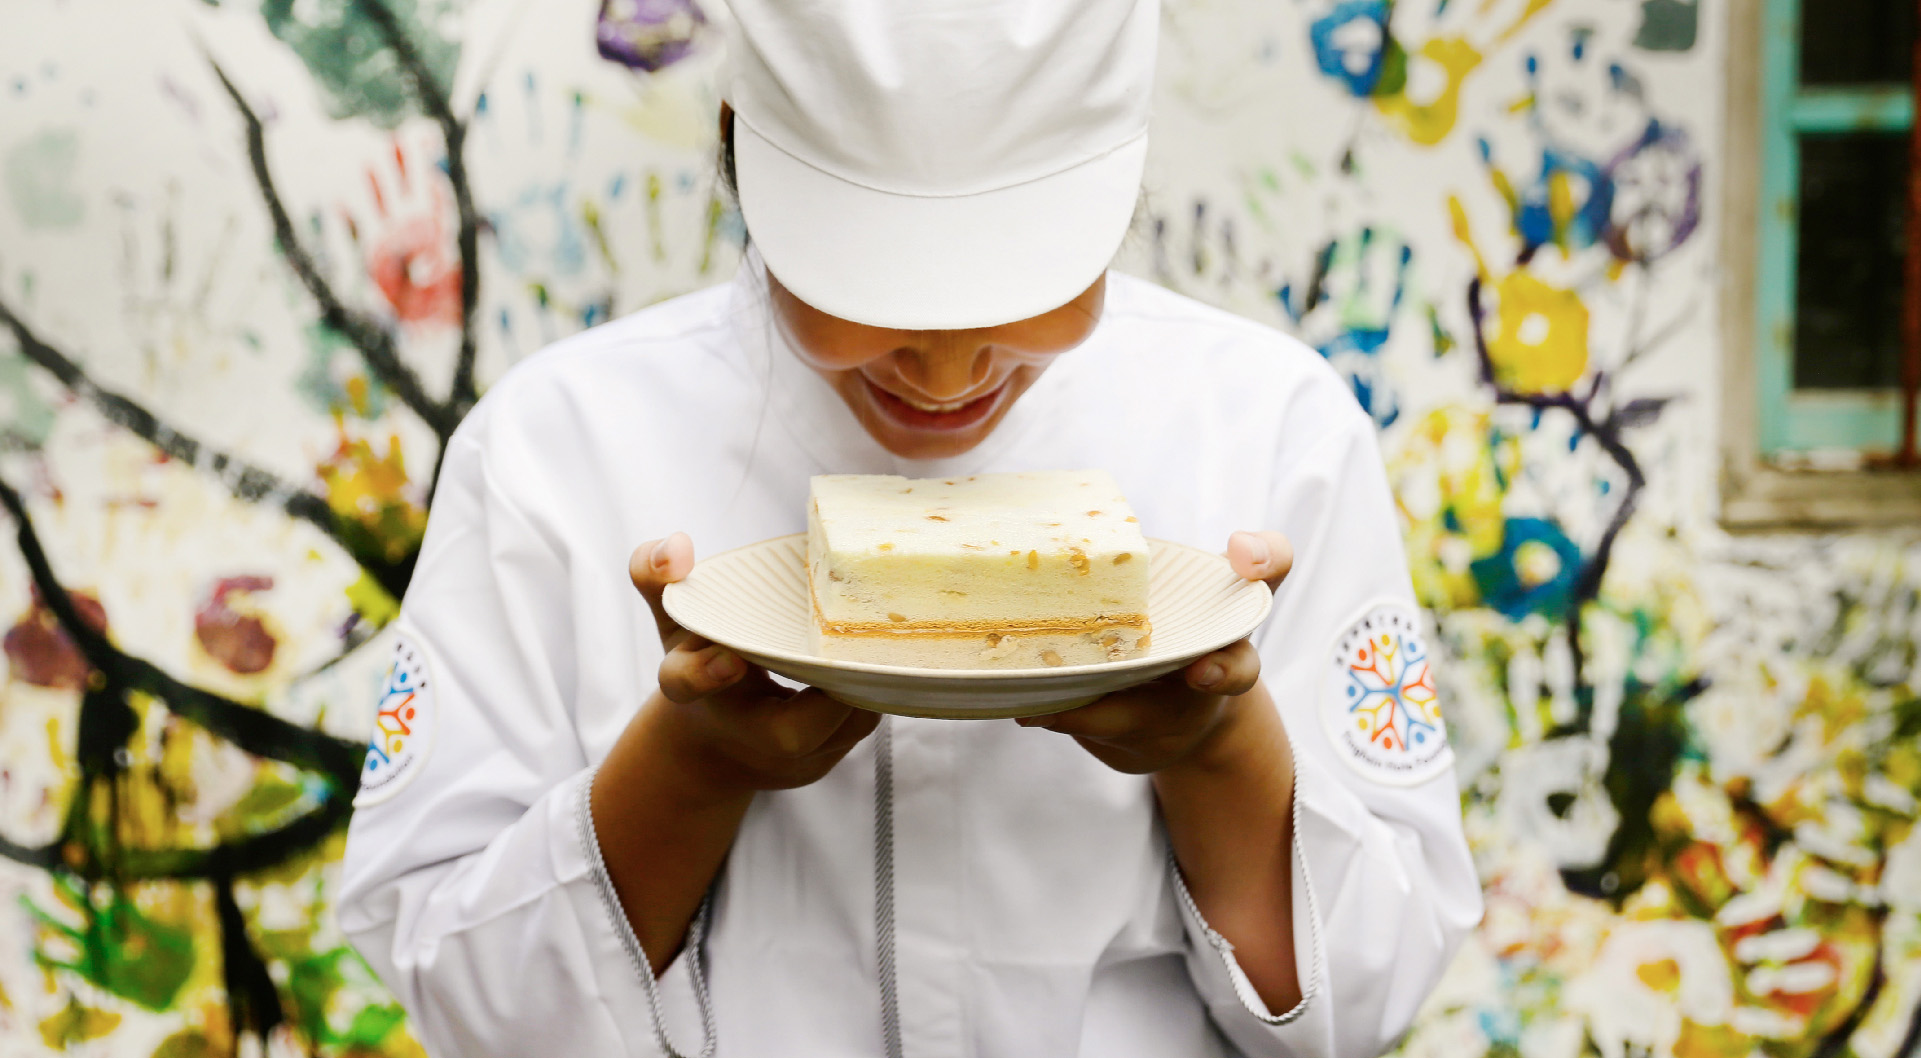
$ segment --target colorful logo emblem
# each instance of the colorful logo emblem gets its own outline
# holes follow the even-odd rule
[[[379,691],[374,729],[363,765],[356,806],[383,802],[421,769],[432,740],[434,713],[434,691],[423,650],[402,636],[396,640],[394,657]]]
[[[1401,601],[1372,604],[1342,632],[1333,645],[1323,696],[1323,718],[1329,734],[1343,758],[1364,775],[1377,781],[1409,785],[1421,782],[1448,768],[1452,763],[1427,646],[1414,610]]]

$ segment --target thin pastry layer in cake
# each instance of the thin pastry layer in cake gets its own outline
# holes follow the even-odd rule
[[[948,479],[845,475],[814,477],[809,507],[808,560],[816,652],[823,657],[917,667],[1014,669],[1089,664],[1135,657],[1148,648],[1148,546],[1119,488],[1105,471],[994,474]]]

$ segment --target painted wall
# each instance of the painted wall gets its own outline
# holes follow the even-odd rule
[[[0,44],[0,493],[7,509],[0,586],[7,678],[0,690],[0,1053],[417,1055],[401,1017],[328,916],[345,802],[370,727],[385,623],[417,549],[440,444],[489,379],[551,339],[727,275],[739,233],[711,192],[714,35],[688,0],[387,0],[12,3]],[[1444,688],[1489,915],[1405,1046],[1411,1054],[1895,1055],[1921,1022],[1921,701],[1921,550],[1896,537],[1730,538],[1716,529],[1718,165],[1724,10],[1703,0],[1169,0],[1148,208],[1123,262],[1173,287],[1298,331],[1331,359],[1381,426],[1419,589],[1450,656]]]

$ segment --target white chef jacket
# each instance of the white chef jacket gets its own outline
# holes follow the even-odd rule
[[[1418,635],[1397,520],[1370,422],[1322,359],[1295,339],[1132,278],[1111,275],[1103,319],[1085,344],[1059,357],[978,448],[953,459],[911,462],[884,452],[769,325],[762,274],[751,256],[739,279],[573,336],[515,366],[450,440],[424,547],[398,622],[398,649],[346,851],[338,921],[411,1015],[413,1030],[434,1057],[659,1055],[812,1056],[884,1055],[875,909],[881,884],[894,903],[894,1003],[906,1058],[1374,1056],[1401,1035],[1482,907],[1442,731],[1409,723],[1398,734],[1427,742],[1420,755],[1353,743],[1338,701],[1347,663],[1389,624],[1411,643]],[[1095,467],[1112,472],[1149,535],[1218,550],[1235,529],[1276,529],[1292,539],[1298,559],[1255,643],[1295,754],[1293,918],[1302,1003],[1270,1012],[1185,893],[1146,778],[1110,771],[1065,736],[1004,721],[890,720],[892,879],[876,879],[877,738],[868,738],[817,784],[755,796],[691,941],[651,991],[644,962],[602,866],[585,800],[594,769],[654,687],[662,652],[652,618],[625,573],[636,544],[684,529],[704,555],[803,529],[809,476],[824,473],[955,474]]]

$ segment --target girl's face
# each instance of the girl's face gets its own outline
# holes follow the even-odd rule
[[[966,330],[909,331],[863,325],[821,312],[794,296],[770,274],[769,285],[775,315],[804,362],[831,383],[869,434],[888,451],[903,458],[926,459],[956,456],[975,447],[993,431],[1016,400],[1035,382],[1056,356],[1078,345],[1091,334],[1103,310],[1105,275],[1072,301],[1046,313],[1009,324]]]

